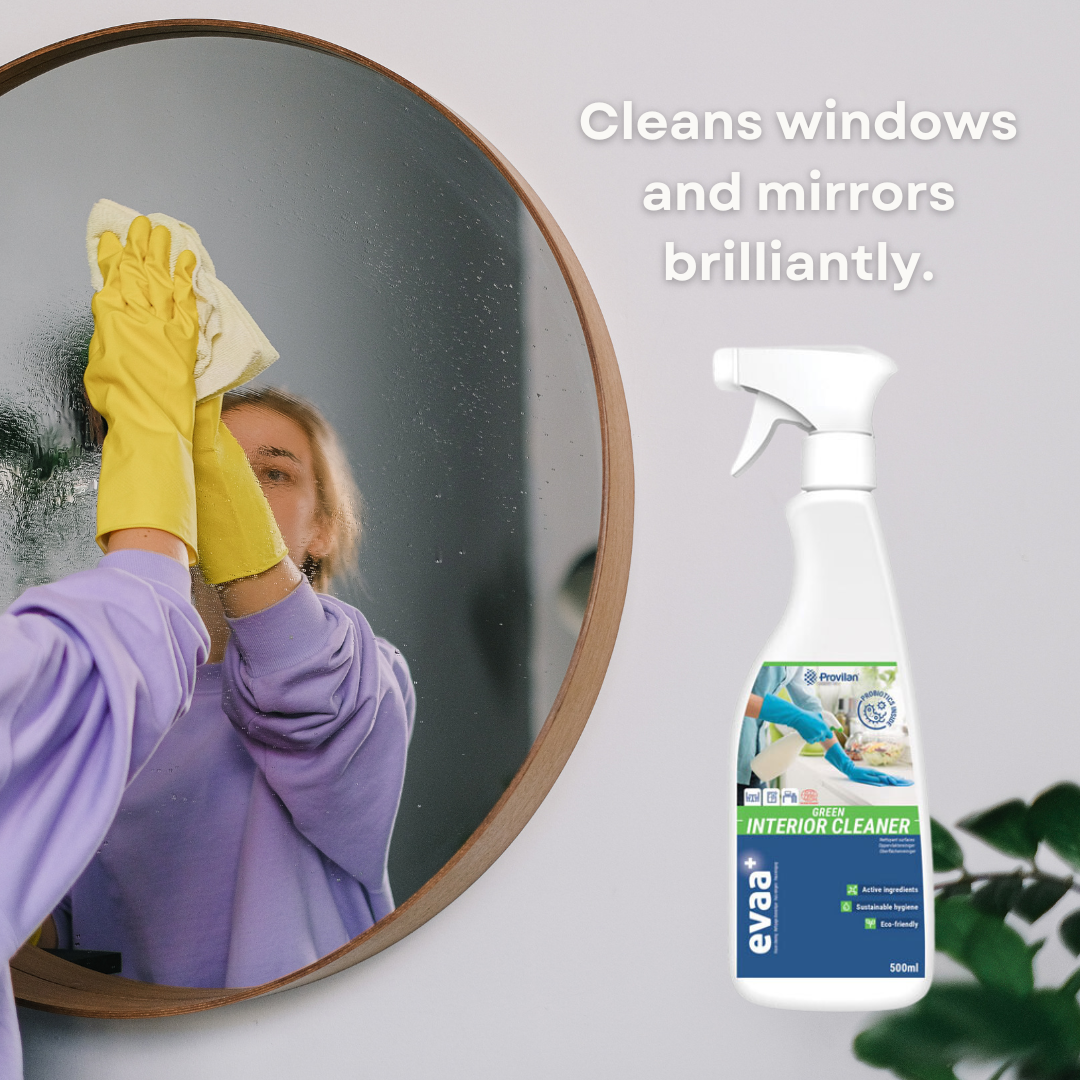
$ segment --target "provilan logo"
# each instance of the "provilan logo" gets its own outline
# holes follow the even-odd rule
[[[804,681],[806,685],[811,686],[815,684],[817,680],[817,672],[813,669],[807,668],[804,672]]]
[[[858,717],[865,727],[875,730],[881,730],[890,726],[896,721],[897,709],[894,699],[884,691],[873,690],[865,693],[860,697],[857,709]]]

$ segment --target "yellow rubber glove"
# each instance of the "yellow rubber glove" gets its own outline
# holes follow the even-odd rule
[[[288,553],[269,504],[243,450],[221,419],[222,397],[216,396],[200,403],[195,409],[194,462],[198,524],[199,566],[206,581],[214,585],[256,575],[278,564]]]
[[[105,284],[91,301],[95,324],[84,382],[90,402],[109,424],[103,447],[97,511],[97,541],[104,551],[109,533],[126,528],[155,528],[174,534],[186,544],[192,564],[196,558],[197,527],[192,453],[195,401],[194,371],[198,329],[196,303],[192,285],[195,256],[186,250],[177,259],[174,278],[169,269],[170,235],[166,227],[151,228],[148,218],[139,217],[131,224],[125,248],[113,233],[103,233],[97,253]]]

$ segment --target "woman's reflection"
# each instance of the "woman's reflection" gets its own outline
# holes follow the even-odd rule
[[[192,710],[174,725],[127,791],[103,846],[54,916],[60,947],[120,951],[125,976],[145,981],[193,987],[239,987],[267,982],[309,964],[361,933],[395,907],[386,870],[388,849],[402,787],[416,701],[406,661],[392,645],[374,635],[362,613],[326,593],[334,576],[349,570],[359,535],[358,496],[334,432],[311,403],[274,388],[229,393],[220,416],[242,448],[274,515],[289,556],[263,575],[214,587],[197,579],[193,599],[212,637],[211,661],[199,669]]]

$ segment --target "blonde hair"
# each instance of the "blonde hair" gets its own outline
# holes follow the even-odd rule
[[[223,395],[222,414],[243,407],[259,408],[277,413],[293,421],[306,435],[311,449],[316,490],[317,508],[320,523],[327,527],[327,552],[318,559],[308,554],[301,568],[317,592],[328,592],[332,581],[353,571],[362,531],[361,519],[362,501],[336,432],[317,408],[308,400],[273,386],[242,387]]]

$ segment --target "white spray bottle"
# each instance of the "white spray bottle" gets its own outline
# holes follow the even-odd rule
[[[752,421],[732,473],[737,476],[763,453],[778,423],[792,423],[806,431],[803,490],[787,507],[795,551],[794,586],[787,611],[753,671],[738,707],[735,727],[736,801],[732,873],[732,973],[738,990],[752,1002],[784,1008],[863,1010],[900,1008],[921,998],[930,986],[934,946],[932,869],[929,824],[907,659],[892,580],[871,491],[876,486],[871,418],[876,395],[896,367],[887,357],[863,348],[724,348],[713,354],[716,386],[755,394]],[[837,690],[854,703],[859,738],[849,741],[818,695],[831,701]],[[776,730],[790,732],[773,742]]]

